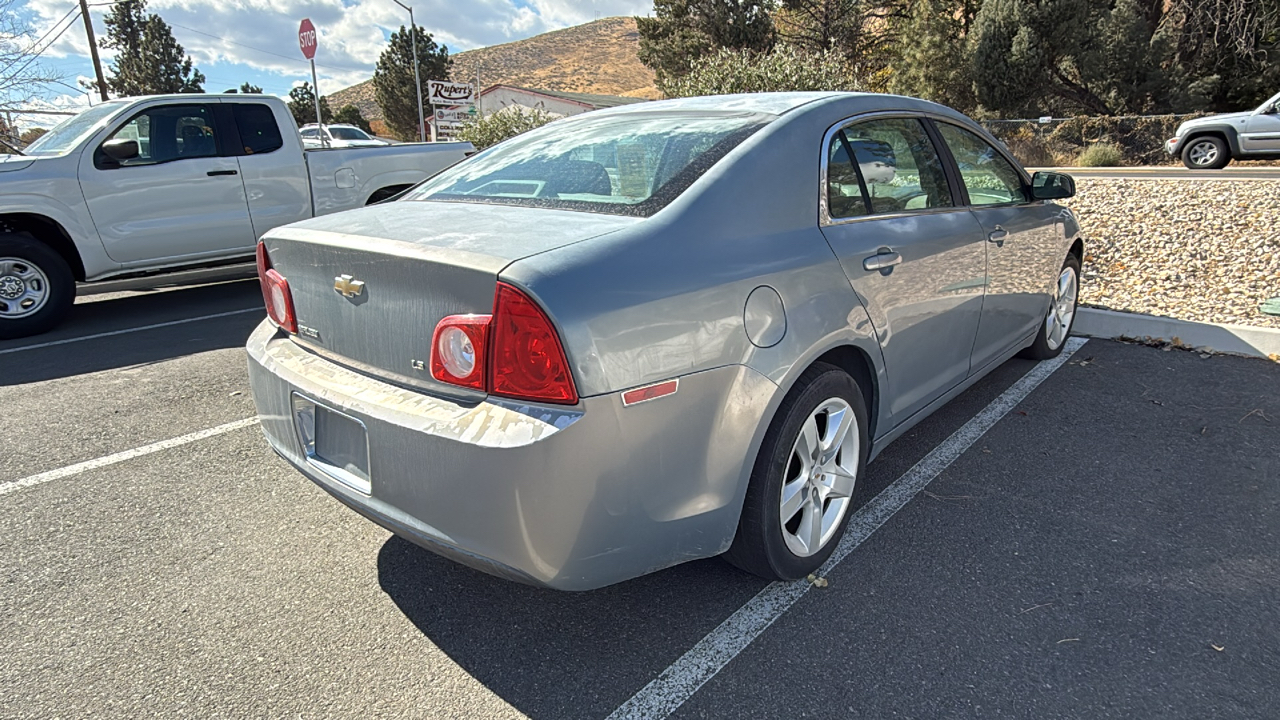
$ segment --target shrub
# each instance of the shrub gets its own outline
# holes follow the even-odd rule
[[[458,134],[459,139],[471,142],[476,148],[482,150],[515,136],[551,122],[559,117],[542,109],[528,108],[517,105],[512,105],[465,122]]]
[[[723,49],[714,54],[695,60],[688,74],[663,83],[660,88],[668,97],[681,97],[758,92],[812,91],[852,91],[861,89],[862,85],[856,67],[841,54],[833,50],[820,53],[810,52],[788,45],[779,45],[769,52]]]
[[[1123,160],[1123,153],[1119,147],[1111,143],[1099,142],[1087,148],[1077,158],[1076,165],[1080,167],[1112,167],[1121,165]]]

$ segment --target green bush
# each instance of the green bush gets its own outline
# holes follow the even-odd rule
[[[769,52],[724,49],[696,60],[687,74],[659,85],[668,98],[738,93],[802,91],[856,91],[863,87],[856,68],[839,52],[832,50],[820,53],[810,52],[788,45],[779,45]]]
[[[1120,148],[1113,144],[1100,142],[1089,147],[1077,157],[1076,166],[1081,167],[1113,167],[1121,165],[1123,160],[1123,154]]]
[[[478,149],[485,149],[510,138],[554,121],[557,116],[540,109],[513,105],[468,121],[464,123],[458,134],[459,139],[471,142]]]

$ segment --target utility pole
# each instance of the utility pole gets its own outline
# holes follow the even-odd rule
[[[425,134],[426,130],[419,70],[419,61],[416,49],[416,27],[413,15],[413,8],[397,0],[393,0],[398,5],[409,12],[411,24],[410,30],[411,36],[411,46],[413,57],[415,85],[417,93],[417,97],[420,141],[424,143],[426,139]]]
[[[93,28],[86,0],[79,0],[81,12],[85,27],[91,56],[95,71],[97,83],[102,101],[108,101],[107,87],[100,61]]]

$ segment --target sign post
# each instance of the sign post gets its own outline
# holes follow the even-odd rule
[[[319,136],[323,147],[328,147],[328,141],[323,127],[320,103],[319,104],[318,82],[315,68],[314,57],[318,44],[316,31],[312,23],[308,18],[304,18],[301,22],[298,35],[300,48],[305,58],[309,60],[313,80],[312,86]]]

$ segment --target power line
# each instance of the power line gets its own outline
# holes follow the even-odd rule
[[[260,48],[244,44],[225,37],[219,36],[174,23],[169,23],[174,27],[179,28],[248,49],[252,50],[302,64],[307,64],[307,61]],[[317,67],[340,72],[368,72],[364,69],[347,68],[332,66],[322,65],[317,62]]]
[[[74,13],[78,12],[78,8],[74,7],[60,19],[43,35],[38,39],[32,43],[30,47],[34,48],[40,45],[45,39],[51,33],[69,17]],[[12,61],[3,68],[0,68],[0,73],[4,72],[21,60],[22,56]],[[37,56],[44,51],[42,50],[35,55]]]
[[[0,84],[8,83],[18,77],[23,71],[37,60],[43,52],[49,49],[74,23],[74,19],[67,26],[62,28],[48,43],[44,48],[33,54],[29,60],[20,68],[7,77],[0,79]],[[79,19],[79,9],[75,8],[75,19]]]

